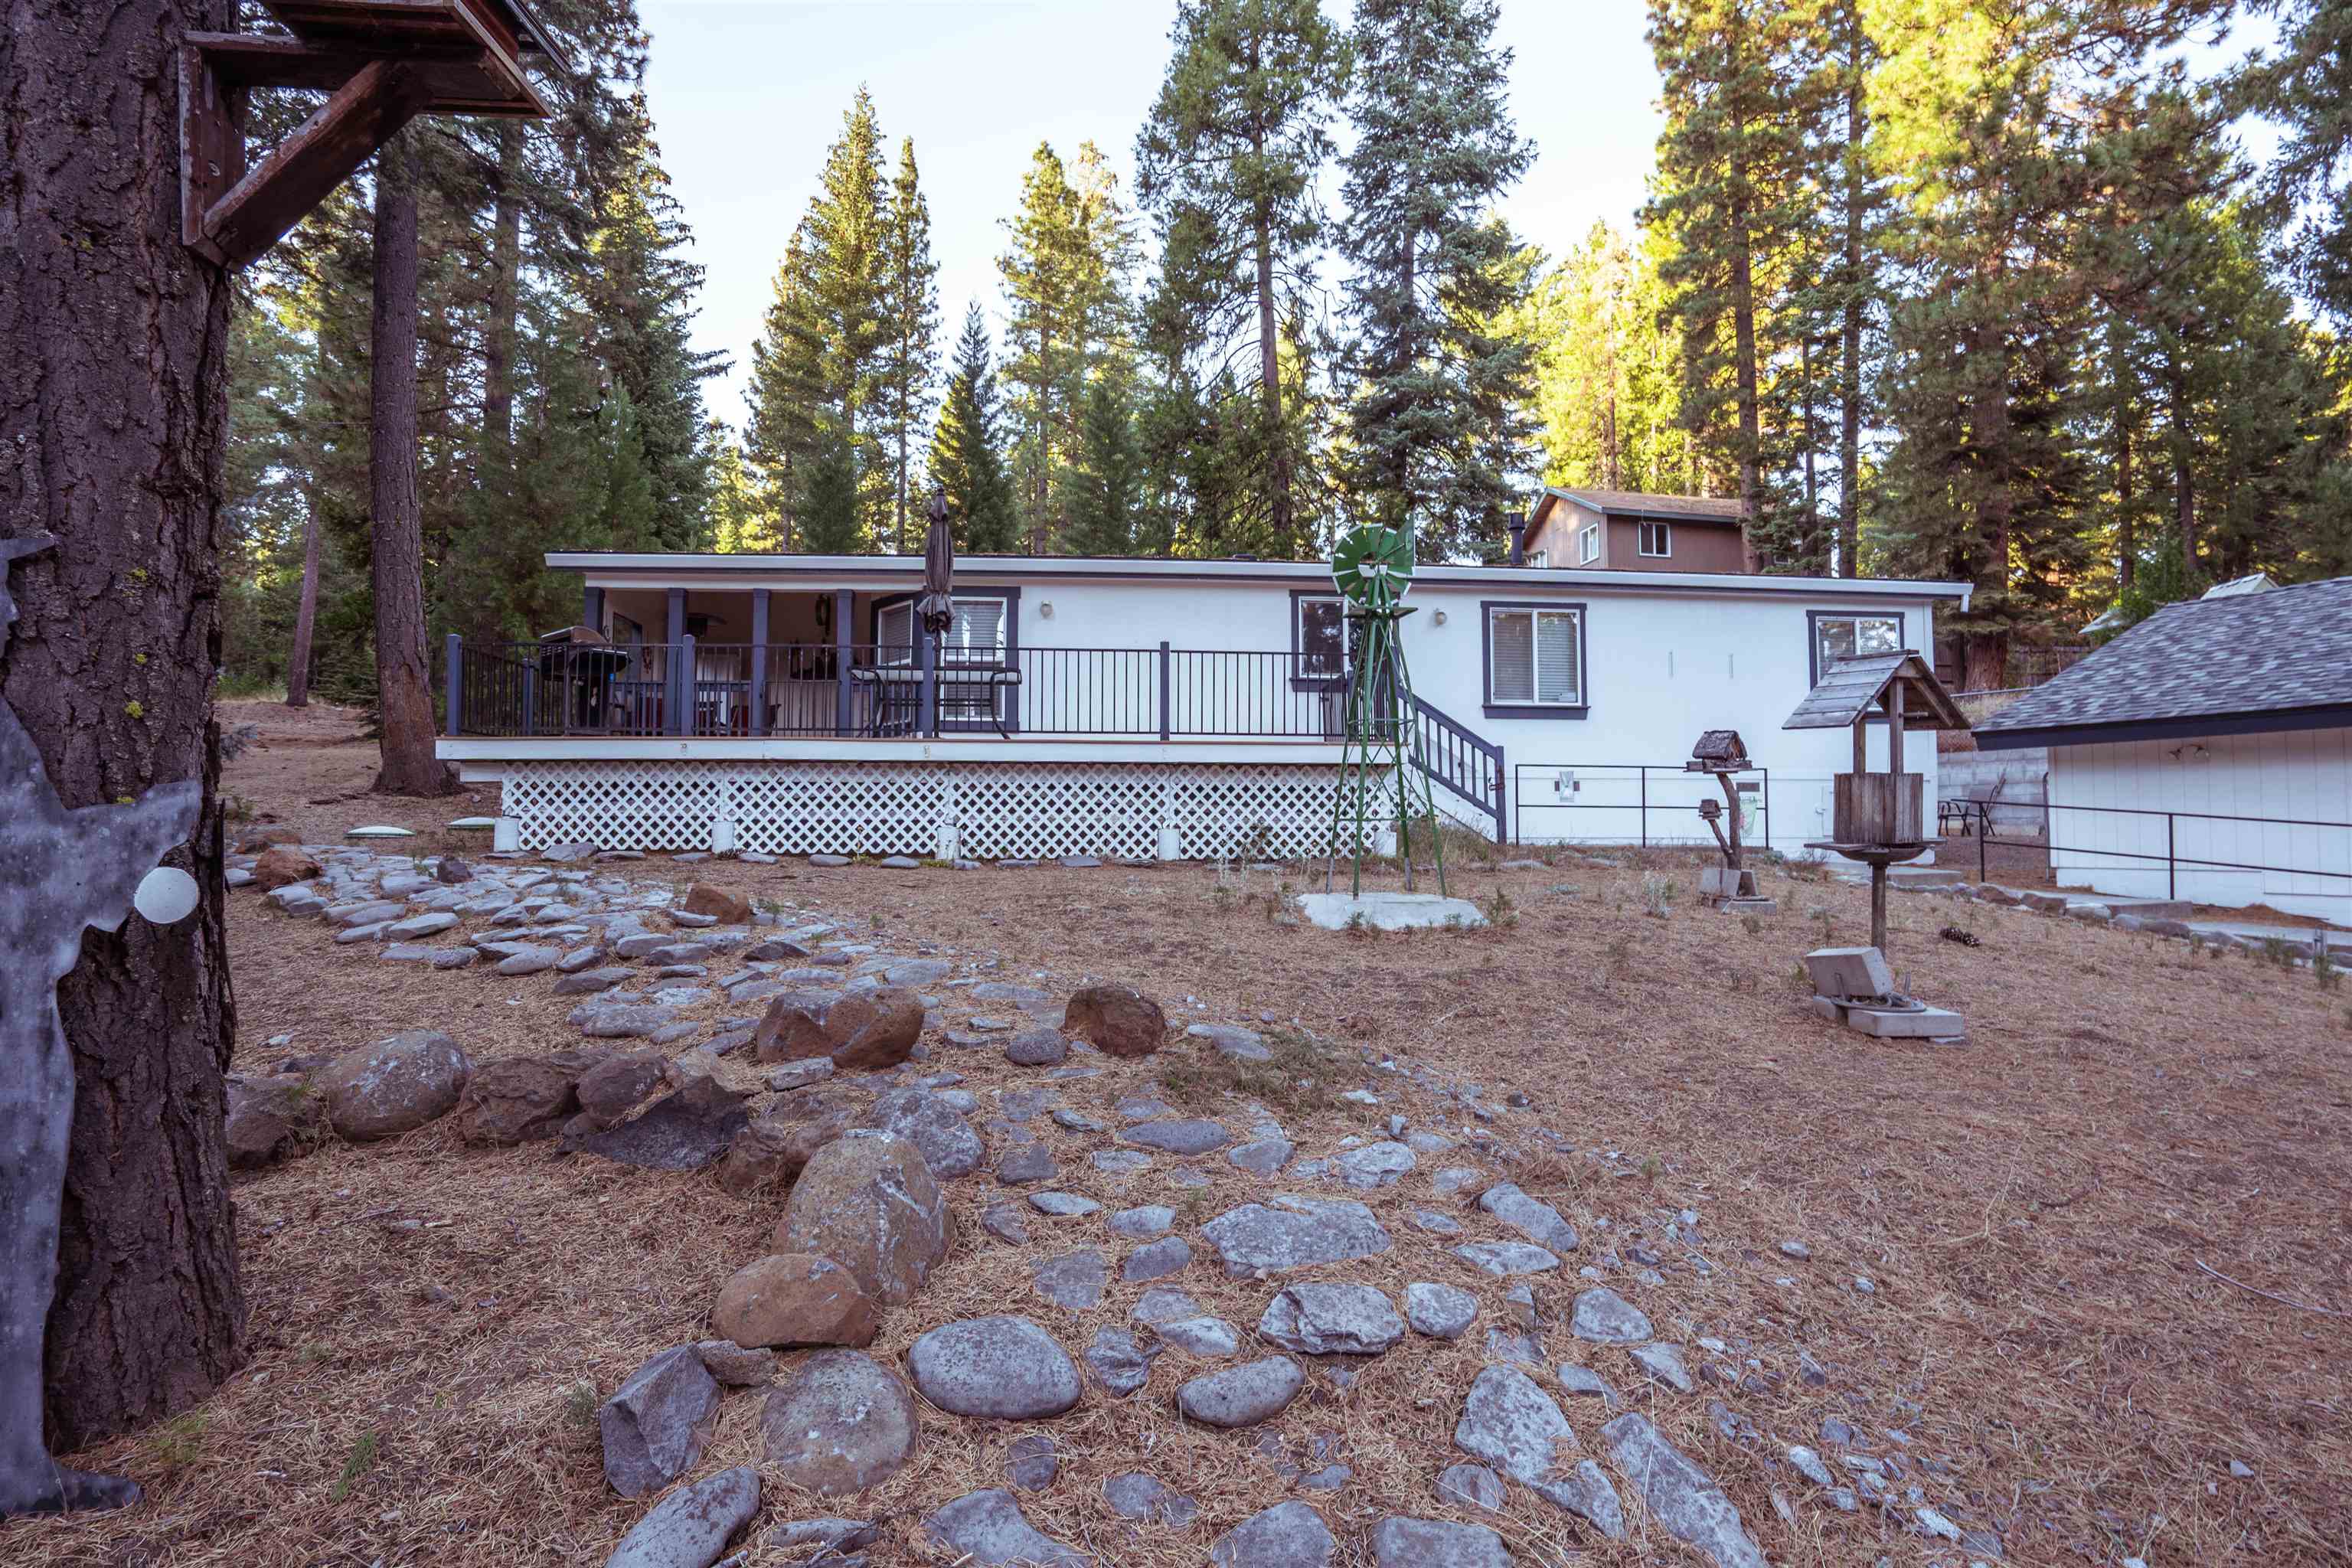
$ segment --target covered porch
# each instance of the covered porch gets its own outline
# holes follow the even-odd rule
[[[1024,647],[1019,634],[1017,587],[957,595],[952,625],[937,637],[920,626],[911,593],[841,587],[813,591],[669,587],[586,589],[581,623],[526,643],[446,639],[445,736],[455,738],[674,737],[689,740],[820,739],[874,742],[961,736],[997,738],[1337,742],[1344,723],[1345,674],[1317,652],[1135,647]]]

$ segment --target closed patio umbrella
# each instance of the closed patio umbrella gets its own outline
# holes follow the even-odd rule
[[[916,609],[924,629],[936,638],[947,632],[952,623],[952,584],[954,566],[954,547],[943,488],[937,489],[929,505],[922,593]]]

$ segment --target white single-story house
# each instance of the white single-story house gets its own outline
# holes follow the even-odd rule
[[[2233,591],[2168,606],[1976,726],[1976,745],[1985,752],[2047,746],[2050,859],[2058,882],[2122,896],[2175,898],[2227,908],[2263,904],[2287,913],[2352,921],[2352,576],[2261,592]]]
[[[496,784],[520,844],[924,855],[986,858],[1078,854],[1193,858],[1318,854],[1330,834],[1349,653],[1341,605],[1324,563],[967,556],[956,563],[953,626],[933,640],[913,613],[924,565],[918,557],[553,552],[547,565],[583,578],[582,625],[530,644],[448,642],[444,756],[470,782]],[[1756,760],[1749,838],[1793,851],[1827,829],[1832,773],[1851,763],[1847,737],[1780,730],[1826,660],[1857,651],[1932,647],[1936,605],[1968,599],[1966,584],[1433,564],[1418,570],[1403,626],[1421,741],[1441,809],[1499,840],[1709,841],[1695,810],[1714,784],[1680,769],[1703,731],[1739,730]]]

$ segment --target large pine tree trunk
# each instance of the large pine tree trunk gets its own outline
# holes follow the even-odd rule
[[[374,787],[382,793],[436,796],[455,790],[454,774],[435,755],[436,723],[427,668],[422,574],[421,511],[416,467],[417,203],[405,131],[388,142],[378,156],[373,234],[370,452],[375,637],[383,767]]]
[[[1969,327],[1965,338],[1969,364],[1976,379],[1969,414],[1970,436],[1984,473],[1975,538],[1971,542],[1971,576],[1978,591],[1977,611],[1981,619],[2004,615],[2010,611],[2009,574],[2014,508],[2012,437],[2005,341],[2000,328],[1981,320]],[[1969,636],[1965,647],[1964,689],[2000,689],[2007,687],[2006,662],[2010,636],[2008,626],[1996,623]],[[1990,308],[1981,299],[1974,307],[1981,312]]]
[[[1748,571],[1760,570],[1763,556],[1754,535],[1760,511],[1760,425],[1756,353],[1756,320],[1748,199],[1741,146],[1745,124],[1735,117],[1732,129],[1734,151],[1728,224],[1732,247],[1730,283],[1734,321],[1736,395],[1738,429],[1738,482],[1741,505],[1744,566]]]
[[[1294,511],[1289,445],[1284,425],[1280,380],[1275,272],[1270,209],[1259,210],[1255,230],[1256,293],[1262,403],[1271,458],[1268,484],[1269,523],[1278,559],[1295,552],[1298,542],[1293,539]],[[1255,144],[1262,157],[1263,137]]]
[[[2120,328],[2110,324],[2111,361],[2116,445],[2117,530],[2116,538],[2118,587],[2126,593],[2134,584],[2137,565],[2132,380],[2128,358],[2124,350]]]
[[[321,541],[315,496],[307,498],[303,570],[287,675],[287,706],[299,708],[307,706],[320,565]]]
[[[2177,361],[2168,371],[2168,397],[2172,433],[2175,518],[2184,583],[2196,573],[2198,563],[2194,479],[2191,461],[2193,449],[2191,422],[2185,374]]]
[[[1846,89],[1844,256],[1845,297],[1843,310],[1839,390],[1841,420],[1839,469],[1841,493],[1838,531],[1839,575],[1849,579],[1858,577],[1860,489],[1859,437],[1863,416],[1861,363],[1864,318],[1864,208],[1867,175],[1861,150],[1868,134],[1862,62],[1858,58],[1849,62]],[[1857,57],[1862,35],[1858,20],[1850,21]]]
[[[180,244],[176,51],[182,33],[231,26],[229,0],[120,0],[100,16],[71,0],[16,0],[0,46],[0,534],[54,533],[58,546],[14,567],[19,620],[1,658],[0,695],[26,729],[63,805],[73,809],[139,796],[168,782],[201,780],[203,809],[187,848],[171,853],[206,889],[194,917],[165,928],[132,917],[115,933],[90,931],[56,999],[72,1059],[74,1095],[54,1294],[46,1327],[46,1430],[62,1454],[194,1403],[243,1363],[245,1324],[222,1143],[223,1079],[233,1025],[221,899],[221,845],[210,687],[219,654],[217,551],[229,346],[227,279]]]

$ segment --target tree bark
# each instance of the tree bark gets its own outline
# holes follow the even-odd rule
[[[159,784],[200,783],[198,826],[166,859],[192,872],[205,892],[196,914],[170,927],[131,917],[114,933],[90,930],[56,997],[74,1082],[54,1290],[46,1320],[44,1426],[58,1453],[90,1445],[195,1402],[244,1363],[245,1320],[222,1141],[223,1080],[234,1025],[224,931],[212,679],[219,656],[217,547],[229,355],[229,282],[180,243],[176,51],[183,33],[231,27],[228,0],[122,0],[100,18],[68,0],[19,0],[0,37],[0,131],[7,149],[0,196],[0,535],[55,534],[55,548],[15,563],[15,635],[0,651],[0,688],[67,808],[139,798]]]
[[[426,660],[421,523],[416,463],[417,205],[406,131],[389,141],[378,154],[373,228],[370,460],[376,658],[383,767],[373,787],[381,793],[430,797],[454,792],[455,775],[435,754],[436,723]]]
[[[307,707],[320,564],[320,532],[314,494],[307,499],[303,572],[287,673],[287,706],[297,708]]]
[[[1861,365],[1864,317],[1864,215],[1867,174],[1862,151],[1869,132],[1864,95],[1863,35],[1858,17],[1850,16],[1854,58],[1848,62],[1846,94],[1844,253],[1844,280],[1839,386],[1841,425],[1839,463],[1841,494],[1838,529],[1839,576],[1851,579],[1859,576],[1859,437],[1863,414]]]
[[[2118,588],[2123,591],[2130,591],[2136,577],[2137,552],[2135,507],[2132,386],[2128,361],[2121,343],[2121,331],[2111,325],[2111,366],[2114,395],[2114,416],[2116,435],[2117,552]]]
[[[509,119],[500,121],[494,203],[491,287],[484,350],[484,429],[486,452],[504,458],[511,445],[513,400],[512,366],[519,302],[524,130],[520,121]]]
[[[1745,122],[1735,115],[1731,130],[1733,144],[1728,222],[1732,248],[1731,284],[1734,321],[1737,416],[1739,435],[1738,481],[1742,515],[1743,567],[1749,572],[1760,570],[1764,560],[1754,533],[1760,508],[1760,427],[1749,207],[1743,145]]]
[[[2011,418],[2007,402],[2010,379],[2001,329],[1980,321],[1969,327],[1965,340],[1977,381],[1970,411],[1970,435],[1982,468],[1983,487],[1978,510],[1978,531],[1971,552],[1971,578],[1978,589],[1977,617],[1987,624],[1966,641],[1964,684],[1967,689],[2004,689],[2010,627],[1993,618],[2011,614],[2009,579],[2014,499],[2011,489]]]
[[[2169,366],[2167,378],[2173,457],[2175,520],[2185,584],[2197,572],[2197,531],[2192,454],[2192,435],[2185,372],[2177,361]]]

